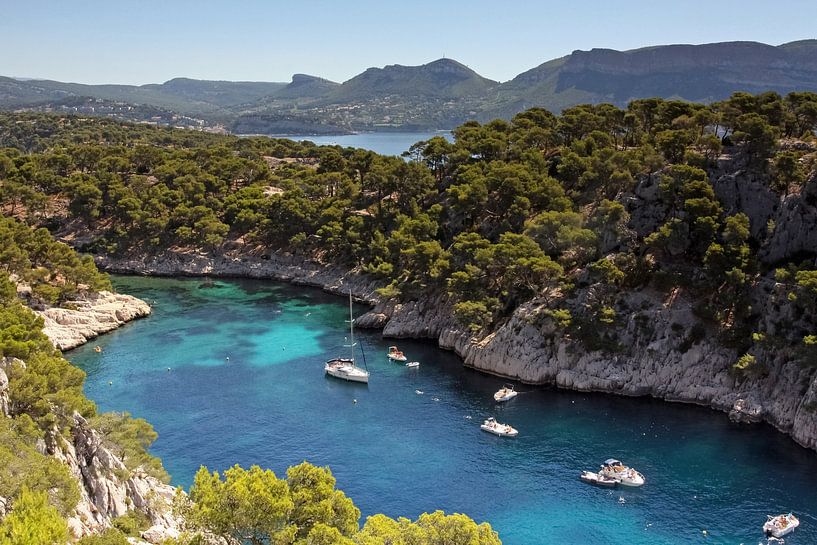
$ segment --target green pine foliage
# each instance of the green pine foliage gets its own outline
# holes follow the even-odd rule
[[[272,471],[253,466],[248,471],[237,465],[220,474],[202,467],[196,475],[189,499],[181,508],[190,526],[188,536],[180,540],[178,544],[193,545],[202,533],[233,541],[257,545],[272,543],[292,543],[296,545],[390,545],[418,543],[433,545],[501,545],[498,536],[487,523],[478,524],[464,514],[446,515],[441,511],[423,514],[414,522],[404,518],[395,520],[383,515],[370,516],[361,530],[359,525],[360,511],[343,492],[335,488],[335,480],[328,468],[320,468],[305,462],[288,469],[286,479],[279,479]]]
[[[68,539],[68,529],[65,521],[54,507],[49,504],[46,492],[33,492],[27,488],[23,488],[14,503],[13,510],[0,523],[0,545],[52,545],[60,543],[66,543]]]

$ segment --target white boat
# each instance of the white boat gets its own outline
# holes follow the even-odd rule
[[[514,386],[510,384],[506,384],[494,394],[494,398],[496,402],[504,402],[509,400],[517,396],[519,394],[514,390]]]
[[[503,437],[515,437],[519,434],[517,430],[509,425],[499,423],[492,417],[490,417],[480,426],[482,430]]]
[[[403,353],[403,352],[399,350],[397,346],[390,346],[387,356],[390,360],[403,362],[407,361],[407,357]]]
[[[799,525],[799,519],[791,513],[774,516],[769,515],[767,521],[763,526],[763,532],[768,537],[780,538],[794,531]]]
[[[406,367],[412,368],[416,368],[420,366],[420,363],[416,361],[414,361],[412,362],[405,363]]]
[[[352,308],[352,295],[350,290],[349,297],[350,321],[350,343],[345,346],[350,347],[352,358],[335,358],[326,362],[325,367],[325,373],[333,377],[353,382],[368,383],[369,377],[369,372],[365,369],[356,366],[355,359],[355,348],[353,325],[354,322]],[[365,355],[364,357],[364,366],[365,364]]]
[[[599,474],[615,479],[623,486],[638,487],[645,485],[645,479],[643,475],[634,469],[624,465],[623,463],[615,459],[607,459],[602,465]]]
[[[618,480],[601,474],[588,471],[583,471],[580,476],[580,480],[586,483],[603,487],[613,487],[618,484]]]

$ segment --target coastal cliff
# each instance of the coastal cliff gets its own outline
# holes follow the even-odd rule
[[[77,347],[102,334],[117,328],[130,321],[149,315],[151,310],[147,303],[133,296],[103,291],[84,295],[59,307],[51,307],[34,311],[43,318],[45,323],[43,330],[57,349],[65,351]]]
[[[383,315],[389,316],[383,335],[393,337],[422,337],[436,339],[441,347],[455,351],[467,367],[531,384],[548,385],[580,391],[592,391],[631,396],[650,396],[669,401],[691,403],[727,412],[733,420],[744,422],[767,422],[807,448],[817,449],[817,372],[787,358],[785,354],[766,353],[769,371],[764,377],[742,378],[731,372],[736,356],[734,351],[724,347],[711,337],[705,337],[683,350],[688,333],[695,322],[691,302],[680,295],[670,301],[662,300],[660,294],[644,291],[630,294],[627,301],[640,311],[630,315],[620,335],[620,343],[633,349],[617,353],[587,350],[578,340],[560,334],[554,323],[541,312],[549,307],[542,301],[532,301],[520,307],[507,322],[485,337],[474,337],[445,312],[429,313],[424,310],[430,301],[391,306],[379,305],[370,313],[381,323]],[[369,318],[365,315],[359,322],[365,325]]]
[[[73,515],[68,520],[69,528],[76,537],[97,533],[111,526],[114,518],[124,515],[130,510],[136,510],[147,516],[151,526],[141,534],[150,543],[159,543],[179,536],[179,522],[172,513],[172,503],[176,492],[175,488],[140,470],[129,472],[120,458],[103,445],[98,432],[90,427],[83,417],[76,415],[70,438],[55,432],[46,437],[46,453],[67,465],[71,473],[80,485],[80,500]]]
[[[351,290],[356,299],[375,305],[371,311],[355,320],[359,327],[382,328],[384,336],[398,338],[425,338],[434,340],[443,348],[453,350],[469,368],[531,384],[632,396],[650,396],[669,401],[698,404],[729,413],[732,419],[744,422],[767,422],[807,448],[817,449],[817,372],[770,351],[767,360],[772,363],[768,373],[758,378],[741,378],[732,372],[736,351],[723,347],[709,334],[687,347],[685,341],[696,320],[691,309],[694,302],[679,292],[669,299],[651,290],[631,291],[624,304],[633,309],[620,333],[620,343],[631,348],[618,354],[587,350],[582,343],[563,334],[543,312],[551,302],[535,299],[519,307],[509,319],[488,335],[474,336],[454,318],[450,302],[444,294],[403,303],[381,300],[376,293],[378,282],[357,273],[296,256],[273,254],[265,258],[166,252],[161,255],[124,258],[102,256],[97,259],[98,266],[110,272],[166,276],[196,276],[267,278],[318,287],[340,295]]]

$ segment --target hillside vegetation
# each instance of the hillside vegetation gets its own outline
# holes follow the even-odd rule
[[[757,258],[775,233],[775,225],[752,225],[746,203],[724,205],[715,193],[710,175],[723,168],[746,172],[780,200],[790,194],[811,195],[815,160],[813,131],[817,125],[817,95],[810,93],[738,95],[708,106],[656,99],[635,100],[624,110],[608,105],[573,107],[557,117],[542,109],[527,110],[509,122],[467,123],[454,130],[455,144],[438,137],[411,147],[407,161],[363,151],[264,139],[242,139],[70,118],[10,116],[2,122],[3,142],[16,147],[0,154],[4,207],[35,223],[45,221],[73,232],[91,229],[85,249],[102,253],[155,252],[174,246],[220,252],[225,242],[235,241],[261,252],[281,249],[355,267],[384,280],[383,296],[409,300],[430,292],[446,292],[461,320],[475,331],[489,330],[525,301],[544,295],[569,299],[580,287],[595,286],[588,301],[551,310],[555,321],[596,348],[615,349],[616,306],[621,292],[649,286],[668,292],[679,287],[696,294],[702,327],[717,328],[724,342],[747,351],[765,332],[758,331],[750,300],[759,280],[770,275],[791,288],[789,297],[779,304],[793,307],[798,320],[813,311],[814,248],[765,260]],[[813,332],[793,325],[776,333],[795,345],[811,344]],[[648,207],[638,205],[638,190],[657,184],[657,198]]]

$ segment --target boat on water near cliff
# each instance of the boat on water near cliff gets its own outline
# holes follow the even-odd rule
[[[645,479],[643,475],[634,469],[624,465],[623,463],[615,459],[607,459],[602,465],[599,474],[617,480],[617,482],[624,486],[639,487],[645,485]]]
[[[519,394],[514,390],[514,386],[509,384],[505,384],[502,388],[495,393],[494,396],[495,401],[500,402],[504,402],[514,398]]]
[[[403,353],[403,352],[399,350],[397,346],[390,346],[388,351],[387,356],[390,360],[403,362],[407,361],[407,357]]]
[[[325,373],[333,377],[353,382],[368,383],[369,375],[368,370],[356,366],[355,359],[354,324],[352,305],[352,295],[350,290],[349,295],[350,335],[349,344],[345,346],[351,349],[351,358],[335,358],[326,362],[325,367]],[[364,357],[364,367],[365,365],[365,355]]]
[[[794,531],[799,525],[799,519],[791,513],[774,516],[768,515],[768,520],[763,526],[763,532],[768,537],[780,538]]]

